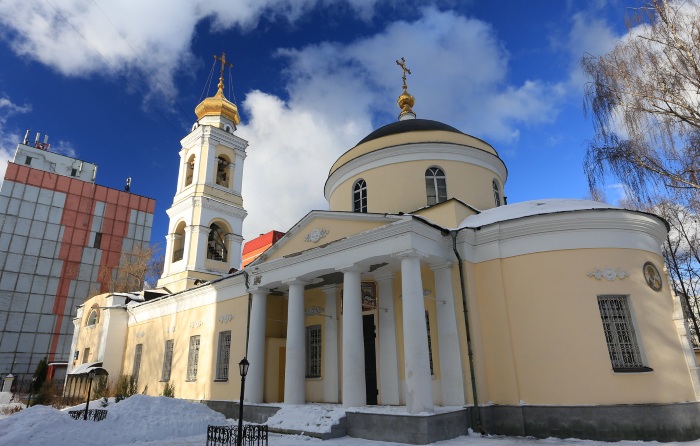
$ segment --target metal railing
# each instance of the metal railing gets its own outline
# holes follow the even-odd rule
[[[237,446],[238,426],[216,426],[208,425],[206,446]],[[268,446],[268,425],[260,425],[248,424],[243,427],[243,433],[242,444],[246,446]]]
[[[87,420],[97,421],[101,421],[105,419],[107,415],[108,411],[100,409],[89,409],[87,412]],[[77,410],[69,411],[69,415],[74,419],[81,420],[85,419],[85,409],[81,410]]]

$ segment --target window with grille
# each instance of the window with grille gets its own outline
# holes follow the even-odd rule
[[[322,346],[321,325],[306,326],[306,378],[316,378],[321,377],[321,350]]]
[[[501,197],[500,190],[498,182],[494,179],[492,182],[492,185],[494,197],[495,206],[501,206]]]
[[[132,371],[132,376],[134,380],[138,380],[140,369],[142,353],[143,348],[143,344],[137,344],[135,348],[134,359]]]
[[[598,297],[598,304],[601,316],[604,333],[612,365],[614,372],[632,372],[651,371],[651,368],[644,366],[638,344],[629,309],[627,295],[604,295]]]
[[[447,200],[446,181],[444,172],[439,167],[432,167],[427,169],[425,173],[427,204],[432,205],[443,202]]]
[[[197,378],[198,364],[198,360],[200,344],[200,335],[190,336],[187,373],[187,381],[195,381]]]
[[[367,213],[367,188],[365,180],[360,179],[356,181],[353,187],[353,212],[362,213]]]
[[[169,381],[170,379],[172,364],[173,354],[174,340],[166,340],[165,344],[164,357],[162,371],[161,381]]]
[[[228,380],[229,370],[230,351],[231,339],[231,331],[224,331],[219,333],[217,367],[216,380],[223,381]]]

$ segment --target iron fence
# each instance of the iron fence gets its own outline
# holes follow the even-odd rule
[[[108,411],[100,409],[88,409],[87,412],[87,420],[97,421],[101,421],[105,419],[107,415]],[[69,411],[69,415],[74,419],[81,420],[85,419],[85,409],[81,410],[77,410]]]
[[[237,445],[238,431],[238,426],[216,426],[208,425],[206,446],[233,446]],[[262,425],[246,424],[243,428],[243,433],[242,444],[246,446],[268,446],[268,425]]]

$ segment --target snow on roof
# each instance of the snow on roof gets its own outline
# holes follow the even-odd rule
[[[543,199],[510,204],[490,209],[483,211],[479,214],[470,216],[463,220],[458,229],[467,228],[476,228],[499,222],[511,220],[538,215],[598,209],[614,209],[619,210],[623,208],[603,203],[589,200],[573,199]]]

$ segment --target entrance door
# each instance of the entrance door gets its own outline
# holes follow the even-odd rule
[[[376,332],[373,313],[368,315],[363,315],[363,332],[364,342],[365,364],[366,394],[367,405],[376,405],[378,393],[377,386],[376,354],[375,343]]]

